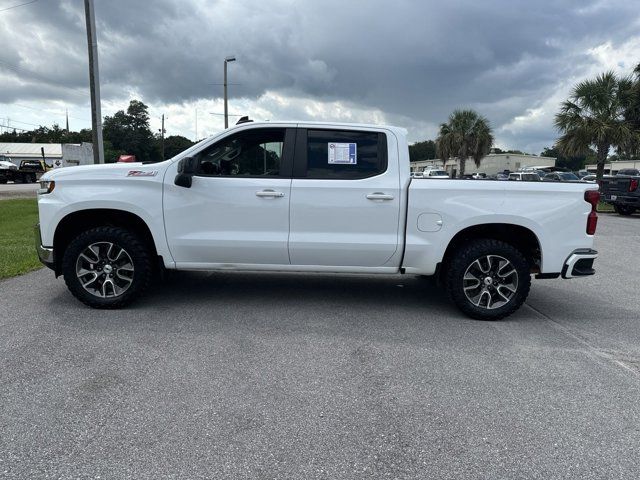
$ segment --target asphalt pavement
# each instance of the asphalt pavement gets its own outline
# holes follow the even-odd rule
[[[35,198],[37,190],[39,187],[39,183],[16,184],[12,183],[8,183],[4,184],[0,184],[0,199],[13,198]]]
[[[414,277],[245,273],[179,274],[128,309],[117,311],[90,310],[76,301],[48,269],[0,282],[0,478],[487,478],[640,478],[640,299],[637,280],[640,263],[640,216],[601,215],[597,238],[597,275],[587,279],[535,281],[527,304],[511,318],[497,322],[472,321],[461,315],[430,280]]]

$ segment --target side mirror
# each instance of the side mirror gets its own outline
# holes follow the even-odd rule
[[[192,176],[196,173],[197,163],[197,159],[193,157],[185,157],[179,161],[178,165],[177,174],[175,178],[174,183],[178,186],[186,188],[190,188],[192,185]]]

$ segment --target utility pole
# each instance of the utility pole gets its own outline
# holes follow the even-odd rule
[[[89,73],[92,117],[92,131],[94,164],[100,164],[104,163],[104,152],[102,132],[102,123],[100,99],[99,74],[98,65],[98,54],[95,21],[95,16],[93,0],[84,0],[86,22],[89,60]]]
[[[165,158],[165,141],[164,143],[165,137],[165,116],[166,115],[162,114],[161,135],[161,143],[162,159],[164,162]]]
[[[226,130],[228,127],[228,94],[227,71],[227,64],[230,62],[236,61],[236,59],[233,55],[225,58],[224,63],[224,79],[223,83],[224,91],[224,125]]]

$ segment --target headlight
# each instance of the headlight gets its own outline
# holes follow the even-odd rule
[[[55,181],[40,181],[40,187],[37,192],[39,194],[48,194],[52,192],[54,190],[55,186]]]

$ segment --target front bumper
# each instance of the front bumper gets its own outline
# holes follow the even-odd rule
[[[577,277],[593,275],[595,271],[593,268],[593,264],[598,255],[598,251],[591,249],[577,249],[566,259],[562,272],[562,277],[566,279]]]
[[[40,224],[39,223],[34,226],[34,233],[36,250],[39,258],[42,263],[49,268],[55,270],[55,258],[53,248],[43,246],[42,244],[40,228]]]

